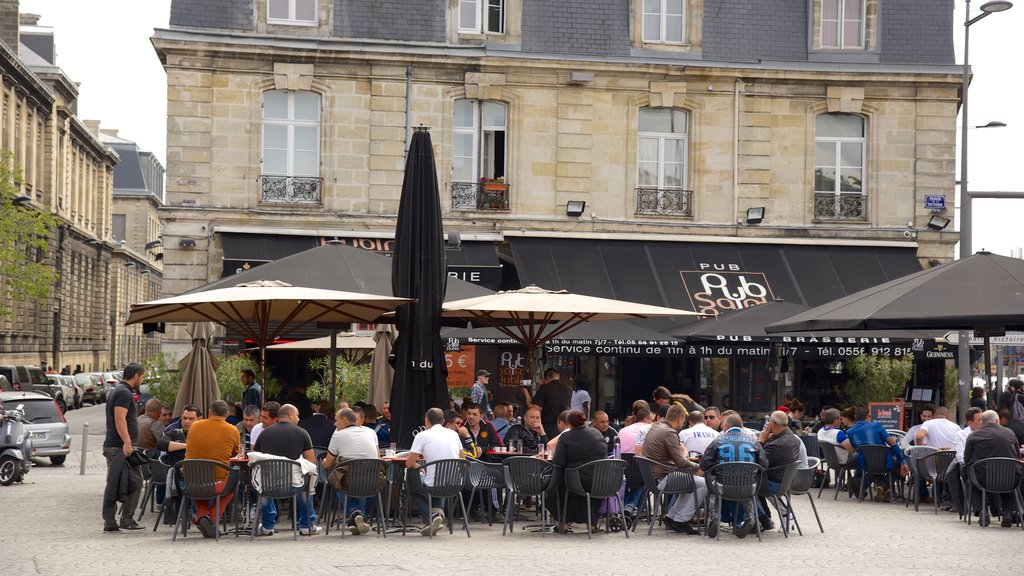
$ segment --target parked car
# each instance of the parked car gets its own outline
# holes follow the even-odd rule
[[[85,373],[80,373],[74,376],[76,382],[82,389],[82,402],[90,402],[95,405],[101,403],[105,398],[103,386],[98,375]]]
[[[0,392],[9,391],[13,391],[13,387],[4,375],[0,375]]]
[[[32,457],[48,457],[53,465],[63,464],[70,450],[71,440],[67,423],[55,400],[42,393],[20,391],[22,392],[0,392],[0,403],[13,405],[18,404],[24,408],[26,426],[32,441]]]
[[[74,377],[70,375],[60,375],[60,377],[66,386],[68,386],[73,392],[72,396],[73,400],[73,404],[72,408],[77,409],[82,407],[82,398],[83,392],[81,387],[76,381]]]
[[[11,385],[14,391],[32,391],[36,386],[45,387],[48,383],[46,376],[42,369],[34,366],[18,365],[0,365],[0,375],[4,376]]]
[[[73,389],[67,386],[60,375],[56,374],[47,374],[47,383],[41,386],[37,386],[34,391],[44,393],[55,400],[62,413],[74,408],[74,393]]]

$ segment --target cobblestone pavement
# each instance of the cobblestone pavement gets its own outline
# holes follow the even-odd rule
[[[828,495],[816,501],[826,532],[819,533],[806,498],[796,500],[795,510],[803,520],[804,535],[788,538],[773,530],[759,544],[753,534],[742,541],[725,531],[720,541],[668,532],[657,526],[652,538],[638,530],[628,541],[622,533],[598,534],[589,542],[585,534],[547,535],[518,531],[511,537],[501,537],[501,525],[471,524],[472,538],[446,532],[432,541],[414,534],[389,536],[386,540],[370,535],[343,539],[335,532],[293,542],[289,533],[252,541],[227,535],[219,543],[202,539],[196,531],[172,544],[169,527],[132,533],[102,534],[100,512],[105,466],[99,451],[100,438],[91,434],[85,475],[79,474],[81,436],[76,436],[73,451],[64,467],[39,463],[26,478],[28,484],[0,487],[0,564],[3,575],[174,575],[231,574],[261,566],[261,570],[301,573],[305,576],[347,574],[355,571],[378,574],[465,572],[468,565],[481,574],[633,575],[645,573],[684,573],[706,569],[708,560],[734,574],[820,574],[837,571],[897,575],[995,573],[1023,563],[1022,530],[964,525],[949,511],[934,515],[930,504],[916,513],[900,504],[857,503],[841,495],[837,503]],[[155,518],[147,513],[143,523],[151,526]],[[280,569],[282,558],[294,569]]]

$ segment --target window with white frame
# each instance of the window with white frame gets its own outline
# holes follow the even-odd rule
[[[685,21],[685,0],[643,0],[643,41],[648,42],[682,43],[684,39]]]
[[[263,200],[275,202],[320,202],[320,152],[319,148],[320,132],[320,96],[314,92],[304,91],[270,90],[263,94]]]
[[[507,150],[507,105],[501,102],[466,99],[457,99],[454,106],[453,141],[453,178],[455,182],[474,183],[484,179],[494,179],[505,178]]]
[[[862,117],[851,114],[823,114],[816,117],[815,165],[815,192],[822,192],[838,194],[847,193],[863,193],[865,145],[865,122]]]
[[[821,20],[820,24],[821,44],[822,49],[863,49],[865,45],[865,0],[821,0]]]
[[[459,0],[458,17],[458,29],[460,33],[476,33],[505,34],[505,18],[506,0]]]
[[[639,111],[638,180],[638,186],[644,188],[669,189],[685,189],[687,181],[688,115],[685,111],[671,108],[644,108]]]
[[[268,23],[299,25],[317,25],[317,6],[318,0],[267,0],[267,19]]]

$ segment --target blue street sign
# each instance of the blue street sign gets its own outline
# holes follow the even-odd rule
[[[945,209],[945,195],[924,195],[924,204],[926,209],[936,209],[940,210]]]

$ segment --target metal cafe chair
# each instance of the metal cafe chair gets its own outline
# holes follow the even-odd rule
[[[591,499],[606,500],[613,499],[618,505],[618,513],[624,527],[625,523],[622,501],[619,494],[619,490],[622,486],[627,465],[623,460],[611,458],[592,461],[577,467],[565,468],[566,492],[563,497],[562,509],[567,510],[568,497],[570,493],[585,496],[587,500],[587,529],[588,539],[592,539]],[[583,475],[590,472],[590,479],[589,486],[583,486]],[[606,514],[609,518],[612,513],[610,505]],[[624,530],[627,540],[629,537],[629,530]]]
[[[546,505],[546,497],[551,490],[556,488],[554,465],[551,462],[528,456],[516,456],[505,459],[502,463],[506,488],[508,492],[506,499],[507,505],[502,535],[514,532],[515,505],[517,497],[536,497],[540,500],[541,512],[541,523],[540,530],[543,538],[548,527],[547,520],[548,513]]]
[[[696,486],[692,470],[676,468],[642,457],[634,457],[642,478],[644,491],[640,502],[645,502],[648,497],[653,495],[654,503],[652,512],[649,516],[649,523],[648,536],[652,534],[654,524],[658,519],[658,514],[664,497],[674,495],[681,497],[686,494],[692,494],[698,509]],[[654,472],[655,467],[667,472],[666,481],[664,488],[659,488]],[[636,525],[631,528],[635,531]]]
[[[198,500],[215,500],[214,517],[215,539],[219,539],[221,522],[220,503],[222,497],[233,495],[237,487],[240,470],[218,461],[199,459],[187,459],[174,465],[174,477],[180,489],[181,499],[178,517],[172,540],[175,541],[180,528],[182,536],[186,537],[191,514],[192,503]],[[222,489],[218,489],[216,474],[218,469],[227,472],[227,481]],[[238,526],[236,516],[235,530],[237,538]]]

